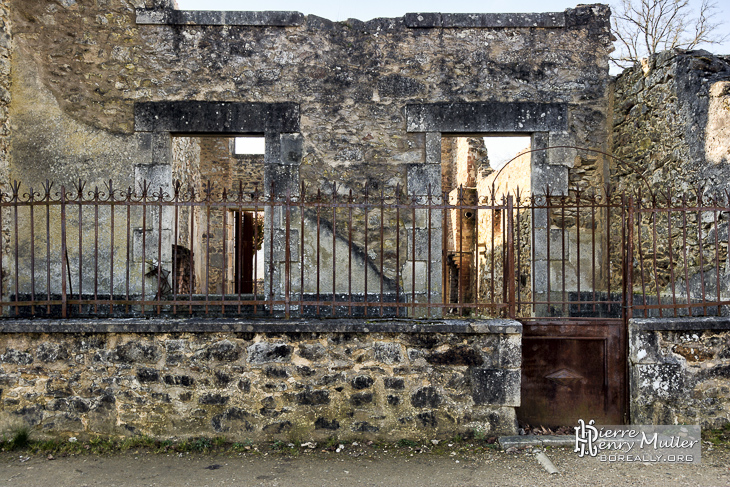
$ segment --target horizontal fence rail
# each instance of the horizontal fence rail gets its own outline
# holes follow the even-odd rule
[[[146,316],[151,315],[277,317],[419,317],[482,316],[554,321],[623,319],[632,316],[725,315],[730,301],[728,260],[728,198],[711,198],[698,191],[694,196],[599,194],[574,191],[567,195],[498,192],[493,188],[457,188],[451,191],[411,194],[400,186],[376,192],[365,186],[356,195],[335,186],[314,190],[302,186],[296,194],[274,195],[239,186],[238,191],[217,190],[209,183],[199,191],[184,190],[178,183],[169,188],[152,188],[148,183],[118,191],[111,181],[90,191],[82,181],[70,190],[46,182],[41,191],[23,190],[18,182],[0,196],[1,253],[0,306],[4,317]]]

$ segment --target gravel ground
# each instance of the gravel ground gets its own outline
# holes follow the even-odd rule
[[[581,458],[569,448],[549,449],[546,453],[559,470],[558,474],[550,475],[540,466],[532,452],[521,451],[513,453],[490,451],[471,453],[462,450],[436,454],[399,449],[388,451],[375,451],[348,446],[340,452],[304,451],[295,455],[279,453],[231,453],[212,455],[194,454],[130,452],[104,456],[87,455],[59,457],[49,461],[45,456],[14,452],[0,453],[0,486],[138,487],[155,486],[293,486],[298,485],[335,487],[354,486],[519,486],[552,485],[578,486],[593,485],[628,486],[730,486],[730,449],[703,450],[702,465],[635,464],[619,463],[607,464],[591,458]]]

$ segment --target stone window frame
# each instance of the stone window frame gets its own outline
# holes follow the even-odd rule
[[[441,188],[441,142],[442,134],[470,136],[497,134],[529,134],[531,142],[531,168],[531,194],[535,196],[544,195],[548,187],[553,195],[568,195],[568,172],[577,154],[576,150],[565,147],[575,145],[569,132],[567,103],[511,102],[484,102],[471,102],[416,104],[408,104],[405,110],[408,133],[425,133],[425,152],[424,163],[409,165],[407,173],[407,183],[408,193],[413,196],[426,194],[429,188]],[[544,289],[547,282],[548,256],[535,252],[532,259],[532,273],[536,289]],[[548,232],[547,211],[535,209],[532,227],[537,240],[547,238]],[[559,149],[541,150],[557,146],[563,146]],[[440,261],[437,267],[440,274],[441,265]],[[434,274],[431,279],[437,279],[438,275]]]
[[[411,104],[406,106],[407,133],[425,133],[426,139],[425,163],[409,169],[409,183],[422,187],[426,182],[414,177],[416,173],[428,172],[431,187],[440,187],[441,142],[442,134],[471,136],[509,134],[520,134],[531,137],[531,150],[536,151],[531,154],[531,194],[543,194],[548,184],[552,194],[568,194],[568,170],[574,158],[573,150],[563,148],[547,151],[548,147],[573,145],[568,126],[568,103],[510,102],[468,102],[452,103],[443,103]],[[439,165],[438,177],[436,170],[427,166]]]
[[[165,166],[169,167],[172,161],[171,140],[173,135],[200,135],[241,136],[252,135],[265,137],[264,176],[264,196],[278,199],[285,198],[287,193],[296,194],[299,186],[299,169],[302,158],[302,137],[300,131],[300,104],[288,102],[268,103],[254,102],[162,101],[134,103],[135,129],[142,151],[148,153],[148,169],[136,172],[142,175]],[[163,187],[172,187],[171,174]]]

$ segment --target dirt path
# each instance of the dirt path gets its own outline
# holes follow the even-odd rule
[[[367,453],[354,457],[355,452],[307,452],[294,456],[279,454],[222,455],[129,453],[99,457],[90,455],[63,457],[50,460],[36,454],[29,458],[17,453],[0,453],[0,486],[44,487],[53,486],[83,487],[100,486],[110,487],[185,486],[293,486],[297,485],[338,487],[351,486],[474,486],[593,485],[629,486],[730,486],[730,451],[703,451],[702,465],[685,465],[604,464],[594,459],[580,458],[567,447],[546,452],[561,472],[555,476],[547,474],[532,455],[523,452],[510,454],[498,451],[469,455],[408,454],[387,452]]]

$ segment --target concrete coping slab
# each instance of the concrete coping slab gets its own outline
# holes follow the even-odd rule
[[[724,317],[684,317],[680,318],[644,318],[640,319],[636,318],[629,320],[629,328],[633,331],[684,331],[707,330],[730,330],[730,318]]]
[[[136,24],[141,25],[210,25],[233,26],[268,26],[279,27],[300,26],[304,24],[305,17],[302,13],[295,11],[193,11],[166,9],[136,9]]]
[[[407,13],[404,18],[406,26],[410,28],[542,28],[564,28],[566,24],[565,14],[561,12],[548,12],[544,13]]]
[[[8,319],[0,320],[0,333],[179,333],[222,332],[245,333],[446,333],[469,334],[522,334],[522,326],[520,322],[504,319],[468,320],[398,320],[394,319],[378,320],[353,319],[268,321],[262,320],[219,318],[191,318],[187,319],[173,318],[111,318],[109,319],[36,319]]]
[[[575,436],[571,435],[521,435],[517,436],[503,436],[498,438],[499,443],[505,450],[511,447],[519,448],[534,447],[564,447],[575,446]]]

